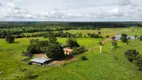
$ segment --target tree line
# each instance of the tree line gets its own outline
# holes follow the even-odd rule
[[[56,32],[54,31],[55,32],[51,31],[50,31],[42,33],[38,33],[32,34],[33,33],[29,34],[15,34],[9,31],[10,32],[4,32],[0,34],[0,38],[6,38],[6,36],[8,36],[10,34],[14,36],[16,38],[23,38],[36,37],[42,37],[47,38],[52,34],[56,36],[57,37],[63,37],[64,38],[69,37],[80,38],[84,38],[82,37],[89,38],[87,37],[92,38],[104,38],[102,37],[100,32],[96,33],[91,33],[83,34],[80,32],[78,32],[74,34],[69,32],[65,32],[61,30],[60,30]]]
[[[92,26],[92,28],[95,27],[94,29],[98,28],[107,27],[123,27],[138,26],[142,26],[142,22],[134,22],[130,21],[132,22],[0,22],[0,28],[4,28],[19,27],[32,27],[30,26],[39,27],[43,27],[50,26],[48,27],[53,26],[51,27],[55,26],[59,26],[68,27],[77,28],[75,27],[79,28],[78,27],[84,28],[82,27],[88,28]]]

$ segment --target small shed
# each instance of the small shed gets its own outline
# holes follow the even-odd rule
[[[33,59],[32,59],[30,63],[32,64],[33,63],[38,63],[36,64],[44,65],[49,63],[53,60],[50,58],[35,58]]]

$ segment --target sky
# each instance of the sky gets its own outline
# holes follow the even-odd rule
[[[142,21],[142,0],[0,0],[0,21]]]

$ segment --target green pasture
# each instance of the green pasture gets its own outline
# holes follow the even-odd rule
[[[128,28],[102,28],[99,30],[66,30],[67,32],[74,33],[74,34],[77,33],[81,33],[85,35],[88,33],[96,33],[96,34],[100,31],[101,32],[103,36],[115,34],[120,34],[125,33],[129,35],[142,35],[142,28],[140,27],[130,27]]]
[[[129,35],[130,36],[134,36],[135,35],[139,36],[142,35],[142,28],[138,27],[130,27],[128,28],[101,28],[100,30],[63,30],[64,32],[68,32],[74,34],[78,33],[82,33],[82,34],[87,36],[87,33],[94,33],[98,34],[99,31],[100,31],[102,36],[103,36],[105,39],[108,34],[110,36],[115,35],[125,33]],[[49,31],[42,31],[44,32],[40,32],[26,33],[22,33],[25,35],[39,34],[43,33],[47,33]],[[56,32],[58,31],[53,31]]]
[[[82,54],[75,56],[79,60],[72,62],[68,63],[59,67],[43,67],[39,65],[28,65],[27,63],[20,61],[22,60],[26,58],[27,57],[22,56],[21,52],[24,51],[29,44],[29,40],[34,38],[20,38],[15,40],[15,43],[11,44],[6,43],[4,39],[0,39],[0,80],[26,80],[23,78],[26,74],[26,72],[21,72],[20,70],[26,68],[28,72],[32,72],[34,74],[38,76],[32,80],[142,80],[142,72],[138,71],[138,67],[132,63],[131,63],[125,58],[124,53],[127,49],[135,49],[142,54],[142,42],[138,40],[131,40],[129,44],[128,45],[119,41],[118,40],[118,44],[119,48],[115,49],[116,50],[111,49],[111,41],[108,42],[104,44],[103,49],[103,53],[99,54],[99,47],[98,42],[103,41],[103,39],[87,38],[77,38],[78,43],[81,45],[85,46],[88,50],[88,51]],[[126,28],[124,29],[121,28],[117,29],[113,28],[107,29],[104,29],[104,28],[100,30],[104,36],[105,35],[109,34],[110,35],[117,33],[126,33],[130,35],[141,35],[142,28],[139,29],[131,28],[131,30]],[[97,33],[99,31],[89,30],[70,30],[71,33],[81,32],[84,34],[89,32],[93,33],[93,32]],[[58,41],[62,44],[64,44],[67,38],[58,38]],[[85,61],[80,60],[80,56],[85,56],[89,59]],[[38,37],[36,38],[33,39],[47,40],[46,38]],[[133,32],[131,31],[134,30]]]

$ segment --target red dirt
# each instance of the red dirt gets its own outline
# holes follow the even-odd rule
[[[112,37],[117,35],[118,34],[114,34],[112,35],[108,38],[101,42],[104,44],[110,41],[110,37],[111,39]]]
[[[54,61],[50,64],[52,64],[55,65],[53,64],[58,65],[63,65],[70,62],[73,62],[79,59],[74,57],[72,58],[67,60],[55,61]]]

